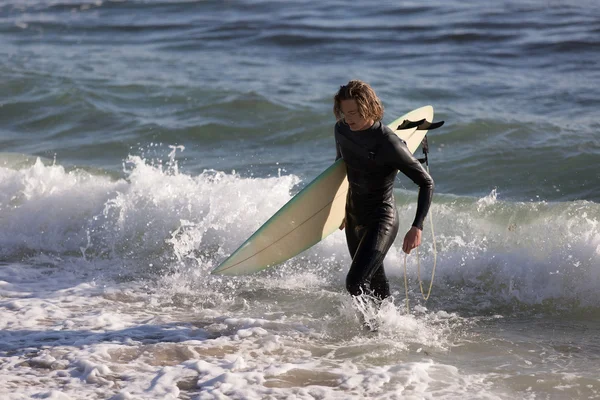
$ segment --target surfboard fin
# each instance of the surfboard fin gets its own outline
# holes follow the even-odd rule
[[[409,129],[416,127],[418,131],[419,130],[431,130],[436,129],[442,126],[445,121],[431,122],[425,120],[427,119],[420,119],[422,120],[415,121],[405,120],[398,126],[396,130]]]
[[[430,122],[425,119],[423,119],[416,121],[404,120],[397,128],[397,130],[416,128],[419,130],[431,130],[436,129],[444,125],[445,121]],[[427,136],[425,136],[422,141],[421,145],[423,150],[424,157],[416,159],[421,163],[428,165],[428,147]]]
[[[431,130],[436,129],[442,126],[445,122],[446,121],[431,122],[425,121],[424,123],[420,124],[417,128],[417,130]]]
[[[426,119],[420,119],[422,120],[415,121],[405,120],[398,126],[396,130],[409,129],[417,127],[426,122]]]

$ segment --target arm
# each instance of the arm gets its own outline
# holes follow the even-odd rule
[[[334,129],[334,137],[336,149],[336,156],[335,161],[339,160],[342,157],[339,145],[337,138],[337,128],[338,130],[337,123]]]
[[[400,171],[419,186],[416,215],[411,228],[404,238],[403,247],[404,252],[408,254],[414,248],[420,245],[421,241],[421,232],[423,228],[423,222],[429,210],[433,196],[434,182],[430,175],[424,169],[421,164],[410,152],[404,143],[394,134],[389,136],[391,146],[388,147],[386,163]]]
[[[334,130],[334,136],[336,149],[336,157],[335,161],[339,160],[342,157],[338,141],[335,138],[336,136],[335,131],[337,131],[337,124],[336,127]],[[345,227],[345,218],[344,218],[339,228],[341,230],[343,230]]]
[[[416,214],[412,226],[422,230],[424,220],[429,210],[433,195],[434,185],[434,181],[421,164],[410,152],[404,143],[394,134],[389,136],[391,146],[385,146],[387,149],[385,163],[392,167],[396,168],[414,182],[419,188]]]

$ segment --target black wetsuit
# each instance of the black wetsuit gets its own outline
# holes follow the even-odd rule
[[[357,296],[366,293],[382,299],[389,296],[389,284],[384,271],[383,261],[398,232],[398,218],[393,193],[394,180],[399,170],[419,186],[417,210],[413,225],[421,230],[431,203],[434,185],[433,180],[407,148],[405,143],[388,127],[376,121],[371,128],[361,131],[352,131],[345,122],[339,121],[335,126],[335,135],[337,154],[336,160],[342,157],[346,165],[349,184],[346,203],[346,214],[345,229],[348,247],[352,258],[352,263],[346,279],[346,286],[351,295]]]

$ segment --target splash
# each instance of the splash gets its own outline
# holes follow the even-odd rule
[[[183,147],[171,146],[166,162],[131,155],[124,163],[123,179],[77,169],[70,171],[55,163],[36,162],[18,169],[0,168],[0,218],[4,224],[0,236],[0,252],[5,260],[18,261],[43,257],[67,258],[81,269],[95,269],[101,264],[103,274],[135,280],[157,278],[174,293],[186,293],[215,284],[218,292],[218,281],[208,277],[210,270],[223,260],[289,199],[300,181],[297,176],[279,174],[266,178],[242,177],[235,173],[207,170],[194,176],[181,170],[176,160]],[[432,209],[437,234],[438,264],[432,302],[447,309],[492,310],[496,307],[549,307],[556,310],[600,306],[600,297],[595,289],[600,282],[599,260],[600,256],[599,205],[583,201],[559,203],[502,201],[495,190],[482,199],[438,195]],[[333,285],[343,290],[343,281],[350,262],[343,233],[339,232],[281,266],[254,276],[245,285],[238,279],[221,280],[236,290],[253,285],[265,288],[279,287],[295,290]],[[386,259],[386,270],[397,292],[404,292],[400,234]],[[415,257],[408,257],[409,294],[412,304],[424,304],[418,297],[417,266]],[[409,226],[412,213],[412,195],[398,192],[397,197],[402,226]],[[433,247],[426,228],[421,249],[422,277],[428,276],[427,266],[432,265]]]

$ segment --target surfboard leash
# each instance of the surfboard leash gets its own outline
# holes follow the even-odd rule
[[[431,295],[434,278],[437,265],[437,252],[435,235],[433,223],[432,213],[430,210],[430,222],[433,246],[433,254],[434,258],[430,284],[426,296],[423,287],[423,282],[421,276],[421,267],[420,258],[419,247],[416,248],[417,255],[418,277],[421,294],[425,301],[427,301]],[[406,300],[407,314],[410,314],[409,299],[408,289],[407,266],[407,260],[408,254],[404,253],[404,272],[405,294]]]
[[[421,278],[421,269],[419,247],[416,248],[417,255],[418,277],[421,294],[425,301],[427,301],[431,294],[437,263],[437,252],[435,235],[433,221],[432,212],[431,209],[429,213],[433,247],[433,252],[434,258],[431,279],[427,294],[426,296],[423,289],[423,282]],[[408,315],[410,313],[408,289],[407,266],[407,258],[408,254],[405,253],[404,258],[404,276],[405,290],[407,313]],[[418,160],[422,163],[425,163],[428,174],[430,174],[428,160],[428,149],[427,136],[425,136],[422,142],[422,146],[424,157]],[[445,121],[442,121],[437,127],[441,126]]]

